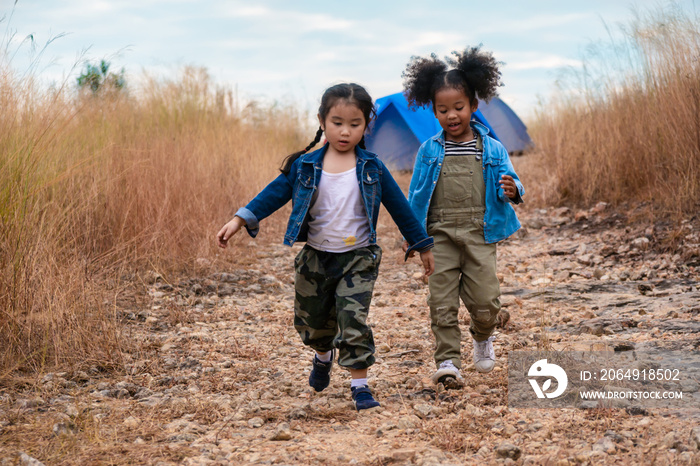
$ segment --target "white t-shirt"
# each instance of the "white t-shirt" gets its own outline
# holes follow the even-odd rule
[[[370,226],[361,195],[356,174],[357,169],[353,168],[345,172],[339,173],[329,173],[323,170],[320,181],[309,211],[310,217],[307,244],[315,249],[330,252],[345,252],[369,245]]]

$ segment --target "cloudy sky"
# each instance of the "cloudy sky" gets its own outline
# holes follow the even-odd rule
[[[618,32],[620,24],[629,24],[635,10],[648,13],[669,2],[654,0],[597,0],[575,1],[549,0],[457,1],[372,0],[337,1],[223,0],[0,0],[2,46],[10,53],[12,66],[21,70],[32,56],[30,34],[38,51],[53,38],[40,57],[37,73],[47,81],[73,80],[82,67],[80,60],[96,61],[107,59],[115,70],[125,68],[128,82],[144,74],[173,78],[185,64],[206,68],[216,82],[236,87],[241,97],[298,103],[308,109],[315,109],[323,89],[340,81],[353,81],[365,85],[374,98],[401,91],[401,74],[411,55],[425,55],[434,52],[441,56],[470,45],[482,45],[504,63],[501,98],[526,120],[538,103],[548,98],[563,69],[579,66],[588,46]],[[694,0],[675,2],[694,13]]]

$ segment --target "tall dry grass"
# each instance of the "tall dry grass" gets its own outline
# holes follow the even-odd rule
[[[214,235],[233,213],[278,173],[277,169],[286,154],[306,145],[313,134],[306,126],[307,117],[288,105],[241,104],[234,91],[214,85],[204,70],[188,68],[174,82],[146,78],[144,86],[125,92],[75,94],[70,85],[47,91],[34,84],[32,77],[14,75],[7,63],[0,70],[0,312],[0,384],[24,370],[32,372],[54,367],[76,367],[87,364],[105,367],[121,365],[123,355],[130,350],[128,341],[122,337],[117,313],[119,301],[140,271],[153,269],[162,273],[193,267],[198,257],[216,258]]]
[[[531,192],[542,202],[587,205],[601,201],[619,205],[645,203],[654,215],[679,218],[700,211],[700,63],[700,22],[678,8],[669,7],[644,13],[637,13],[627,26],[621,26],[622,38],[590,47],[583,70],[575,74],[577,92],[564,92],[539,110],[530,130],[537,147],[527,172]]]

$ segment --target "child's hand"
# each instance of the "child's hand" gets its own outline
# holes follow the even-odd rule
[[[435,267],[434,257],[431,249],[426,251],[420,253],[420,258],[423,264],[425,272],[424,276],[427,278],[434,273]]]
[[[230,221],[217,233],[218,245],[222,248],[226,248],[228,240],[239,231],[241,227],[245,225],[245,221],[241,218],[236,216]]]
[[[404,253],[408,250],[409,246],[409,244],[405,239],[402,245],[402,249]],[[408,257],[411,258],[415,256],[415,250],[413,250],[409,253]]]
[[[499,182],[506,196],[512,199],[516,198],[518,193],[516,184],[514,180],[511,176],[507,175],[502,175],[501,179]]]

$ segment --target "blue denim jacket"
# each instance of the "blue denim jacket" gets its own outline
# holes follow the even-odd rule
[[[482,163],[485,186],[485,200],[484,235],[486,243],[494,243],[503,240],[519,229],[521,225],[510,202],[517,204],[521,203],[524,189],[513,167],[506,150],[501,143],[487,136],[489,130],[478,122],[472,121],[470,126],[481,135],[483,143],[483,156]],[[418,152],[409,189],[408,200],[417,217],[422,220],[423,226],[427,228],[427,217],[432,195],[438,179],[445,154],[444,130],[422,144]],[[519,195],[513,202],[505,194],[499,183],[500,177],[505,174],[512,176],[515,181]]]
[[[283,243],[290,246],[297,241],[306,241],[308,232],[309,210],[313,195],[318,187],[322,172],[322,161],[328,146],[326,143],[323,148],[301,156],[293,163],[288,174],[281,174],[269,184],[247,205],[237,211],[235,215],[245,220],[247,231],[254,238],[259,230],[259,222],[292,200],[292,209]],[[416,250],[422,252],[433,247],[433,239],[427,235],[425,229],[413,213],[403,193],[388,170],[375,154],[356,147],[356,173],[370,227],[370,244],[376,244],[376,228],[380,205],[383,203],[409,244],[409,249],[406,253],[407,258],[410,251]]]

